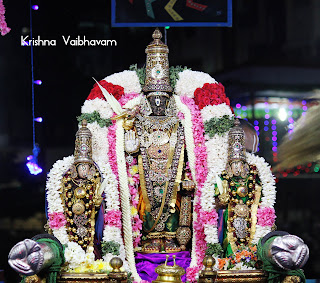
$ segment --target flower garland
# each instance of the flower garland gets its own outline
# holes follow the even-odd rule
[[[217,260],[219,270],[252,270],[256,269],[255,267],[257,260],[257,246],[255,245],[253,246],[248,246],[250,247],[243,246],[239,246],[238,250],[231,256],[226,258],[222,258]]]
[[[217,215],[214,214],[215,210],[209,213],[204,212],[201,207],[201,191],[206,179],[207,173],[207,155],[204,136],[204,129],[201,114],[193,99],[186,96],[181,97],[181,102],[185,104],[189,109],[191,114],[192,124],[193,139],[195,147],[194,146],[195,164],[195,179],[197,186],[194,202],[194,220],[193,224],[194,236],[194,247],[191,264],[187,271],[187,275],[188,281],[195,281],[195,277],[193,278],[196,270],[200,270],[205,253],[206,245],[204,233],[204,225],[209,223],[209,218],[212,217],[212,221],[216,226]]]
[[[86,100],[83,105],[81,109],[81,113],[84,114],[93,114],[94,112],[98,112],[100,116],[101,119],[110,119],[113,115],[114,113],[110,105],[105,99],[101,93],[101,96],[90,100]]]
[[[215,84],[216,82],[209,74],[201,72],[188,70],[185,70],[179,73],[179,80],[177,80],[175,88],[175,93],[179,96],[186,96],[190,98],[194,98],[195,91],[197,88],[201,88],[206,83]]]
[[[200,110],[209,105],[218,105],[224,103],[230,107],[230,102],[229,98],[225,95],[225,91],[224,86],[220,83],[205,83],[202,88],[197,88],[194,93],[194,100],[197,105],[198,105]]]
[[[85,120],[89,123],[97,122],[98,123],[100,127],[108,127],[113,124],[112,123],[110,119],[105,119],[101,118],[101,117],[98,111],[94,111],[93,113],[84,113],[77,117],[78,122],[80,123],[84,120]]]
[[[258,209],[257,216],[256,232],[252,241],[252,244],[257,244],[260,238],[261,238],[271,231],[275,221],[276,216],[275,215],[274,206],[276,199],[276,195],[275,178],[272,174],[270,165],[266,162],[264,158],[255,155],[247,152],[246,156],[248,164],[255,164],[258,170],[261,183],[262,187],[262,195],[260,204]],[[266,215],[269,218],[266,222]]]
[[[222,135],[225,133],[229,131],[234,124],[234,119],[232,116],[231,120],[228,115],[225,115],[221,118],[212,118],[204,123],[205,133],[209,135],[209,136],[211,139],[215,134]]]
[[[137,162],[136,158],[133,158],[133,161],[129,164],[128,162],[127,165],[128,169],[127,170],[129,184],[129,188],[131,197],[130,199],[131,209],[131,218],[133,234],[133,245],[136,251],[140,249],[138,247],[141,241],[142,234],[141,233],[142,227],[142,223],[143,223],[139,216],[137,208],[139,201],[138,187],[139,185],[139,176]]]
[[[8,27],[5,19],[5,8],[3,2],[3,0],[0,0],[0,27],[1,35],[3,36],[10,32],[11,29]]]

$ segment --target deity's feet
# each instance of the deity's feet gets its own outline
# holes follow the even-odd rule
[[[154,239],[144,245],[143,248],[143,252],[148,253],[159,253],[161,251],[161,247],[162,243],[161,239]]]
[[[181,248],[176,244],[174,239],[166,239],[165,242],[165,252],[169,253],[173,253],[180,252],[181,250]]]

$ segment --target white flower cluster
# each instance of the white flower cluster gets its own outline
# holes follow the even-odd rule
[[[213,174],[211,170],[208,173],[206,180],[202,189],[201,200],[201,206],[204,211],[212,211],[214,208],[215,210],[215,198],[214,200],[215,194],[215,188],[216,178],[215,174]]]
[[[108,128],[106,127],[101,128],[97,122],[96,121],[92,123],[88,123],[87,128],[91,131],[92,135],[92,148],[93,148],[92,153],[92,157],[96,162],[101,159],[101,164],[108,161],[108,152],[109,148],[108,139]]]
[[[230,118],[234,116],[234,115],[232,112],[230,107],[225,103],[222,103],[218,105],[208,105],[204,107],[201,111],[202,118],[204,122],[208,121],[213,118],[221,118],[225,115],[229,116]]]
[[[207,244],[208,243],[214,244],[219,242],[218,237],[218,231],[217,226],[213,225],[205,224],[204,227],[204,232],[206,236],[205,240],[206,240]]]
[[[261,200],[260,207],[268,207],[273,208],[276,201],[276,195],[275,178],[272,173],[270,165],[266,162],[264,158],[255,155],[247,152],[246,156],[248,163],[256,165],[259,173],[259,177],[261,181],[262,185],[262,196]]]
[[[113,74],[104,78],[104,80],[115,85],[118,85],[124,88],[124,93],[140,93],[141,91],[141,86],[139,82],[139,79],[135,71],[132,71],[126,70],[121,72]]]
[[[72,269],[76,268],[85,262],[86,262],[86,254],[84,250],[82,249],[80,245],[74,242],[68,242],[64,252],[65,259],[68,264],[68,266],[71,270]]]
[[[207,158],[209,174],[213,176],[218,175],[220,175],[225,168],[226,166],[227,161],[228,141],[228,133],[226,133],[221,136],[217,134],[205,142],[205,146],[206,144],[208,158]]]
[[[197,88],[202,88],[205,83],[217,83],[209,74],[197,71],[185,70],[179,73],[179,78],[176,83],[175,89],[175,93],[180,96],[187,96],[191,98],[195,97],[194,96],[194,93]]]
[[[236,263],[235,266],[230,270],[255,270],[255,268],[247,266],[248,265],[243,264],[243,262],[238,262],[240,263]],[[227,267],[227,264],[224,266]]]
[[[110,105],[107,101],[104,100],[99,98],[96,98],[92,100],[86,100],[83,105],[81,109],[81,113],[88,113],[90,114],[96,111],[99,113],[101,118],[104,119],[108,119],[112,117],[113,113],[113,111]]]
[[[74,159],[73,155],[65,158],[63,160],[59,160],[54,164],[47,177],[46,189],[47,193],[48,211],[49,213],[58,212],[64,213],[64,208],[62,202],[61,196],[61,192],[62,180],[63,176],[66,172],[71,166],[73,163]],[[55,237],[63,244],[67,244],[69,241],[67,232],[65,228],[66,227],[62,227],[57,229],[52,229]]]
[[[264,237],[264,236],[270,232],[271,232],[272,227],[268,226],[263,226],[256,224],[256,230],[254,236],[252,240],[252,244],[258,244],[259,240]]]
[[[266,162],[264,158],[255,155],[247,152],[246,156],[248,163],[256,165],[261,183],[262,187],[262,193],[261,202],[259,207],[268,207],[273,208],[276,200],[276,194],[275,179],[271,171],[270,165]],[[261,238],[271,231],[272,227],[268,226],[263,226],[256,224],[256,231],[254,237],[252,241],[253,244],[257,244],[260,238]]]

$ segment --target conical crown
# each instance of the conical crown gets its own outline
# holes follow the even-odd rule
[[[83,119],[81,128],[77,131],[76,136],[75,146],[74,157],[74,163],[93,163],[92,156],[92,135],[91,131],[87,128],[87,121]]]
[[[235,161],[246,161],[246,155],[245,157],[246,152],[245,147],[245,137],[244,130],[240,127],[240,122],[237,118],[235,121],[234,127],[229,131],[228,140],[228,162],[231,163]]]
[[[169,71],[169,66],[168,55],[169,51],[168,46],[161,41],[162,35],[159,29],[155,29],[152,36],[154,40],[148,45],[145,51],[147,55],[146,64],[146,77],[145,84],[143,88],[143,92],[157,91],[168,92],[172,92],[173,90],[170,84]]]

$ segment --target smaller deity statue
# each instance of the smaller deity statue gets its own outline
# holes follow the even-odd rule
[[[75,242],[80,245],[83,250],[94,252],[97,258],[102,258],[95,242],[95,229],[96,215],[102,203],[103,199],[101,195],[101,175],[98,168],[92,160],[92,135],[90,131],[87,127],[87,122],[83,120],[82,125],[76,134],[74,161],[72,165],[63,176],[62,181],[62,188],[61,199],[64,210],[63,217],[54,213],[49,213],[49,217],[53,218],[57,217],[56,221],[53,219],[52,223],[59,222],[62,218],[66,220],[66,231],[70,242]],[[9,263],[13,269],[22,275],[29,276],[37,274],[43,270],[50,268],[54,265],[55,276],[59,268],[64,262],[63,248],[59,240],[50,234],[42,234],[18,243],[11,249],[9,256]],[[51,233],[51,227],[48,232]]]
[[[101,195],[101,175],[98,168],[94,163],[92,159],[92,135],[90,131],[87,127],[87,123],[85,119],[82,122],[82,126],[76,134],[74,159],[74,163],[64,176],[63,180],[63,190],[64,190],[62,202],[64,203],[64,210],[67,222],[66,226],[70,242],[71,241],[77,242],[83,249],[93,249],[94,244],[95,226],[95,218],[103,199]]]
[[[220,223],[224,218],[224,225],[220,224],[220,233],[219,237],[227,256],[231,254],[237,250],[237,246],[241,244],[248,245],[251,243],[254,232],[254,225],[250,222],[254,219],[258,207],[261,195],[261,185],[256,166],[250,165],[246,162],[246,156],[244,132],[240,126],[240,122],[236,118],[235,125],[230,131],[228,141],[228,162],[225,171],[222,171],[221,180],[218,179],[218,196],[220,211]]]

